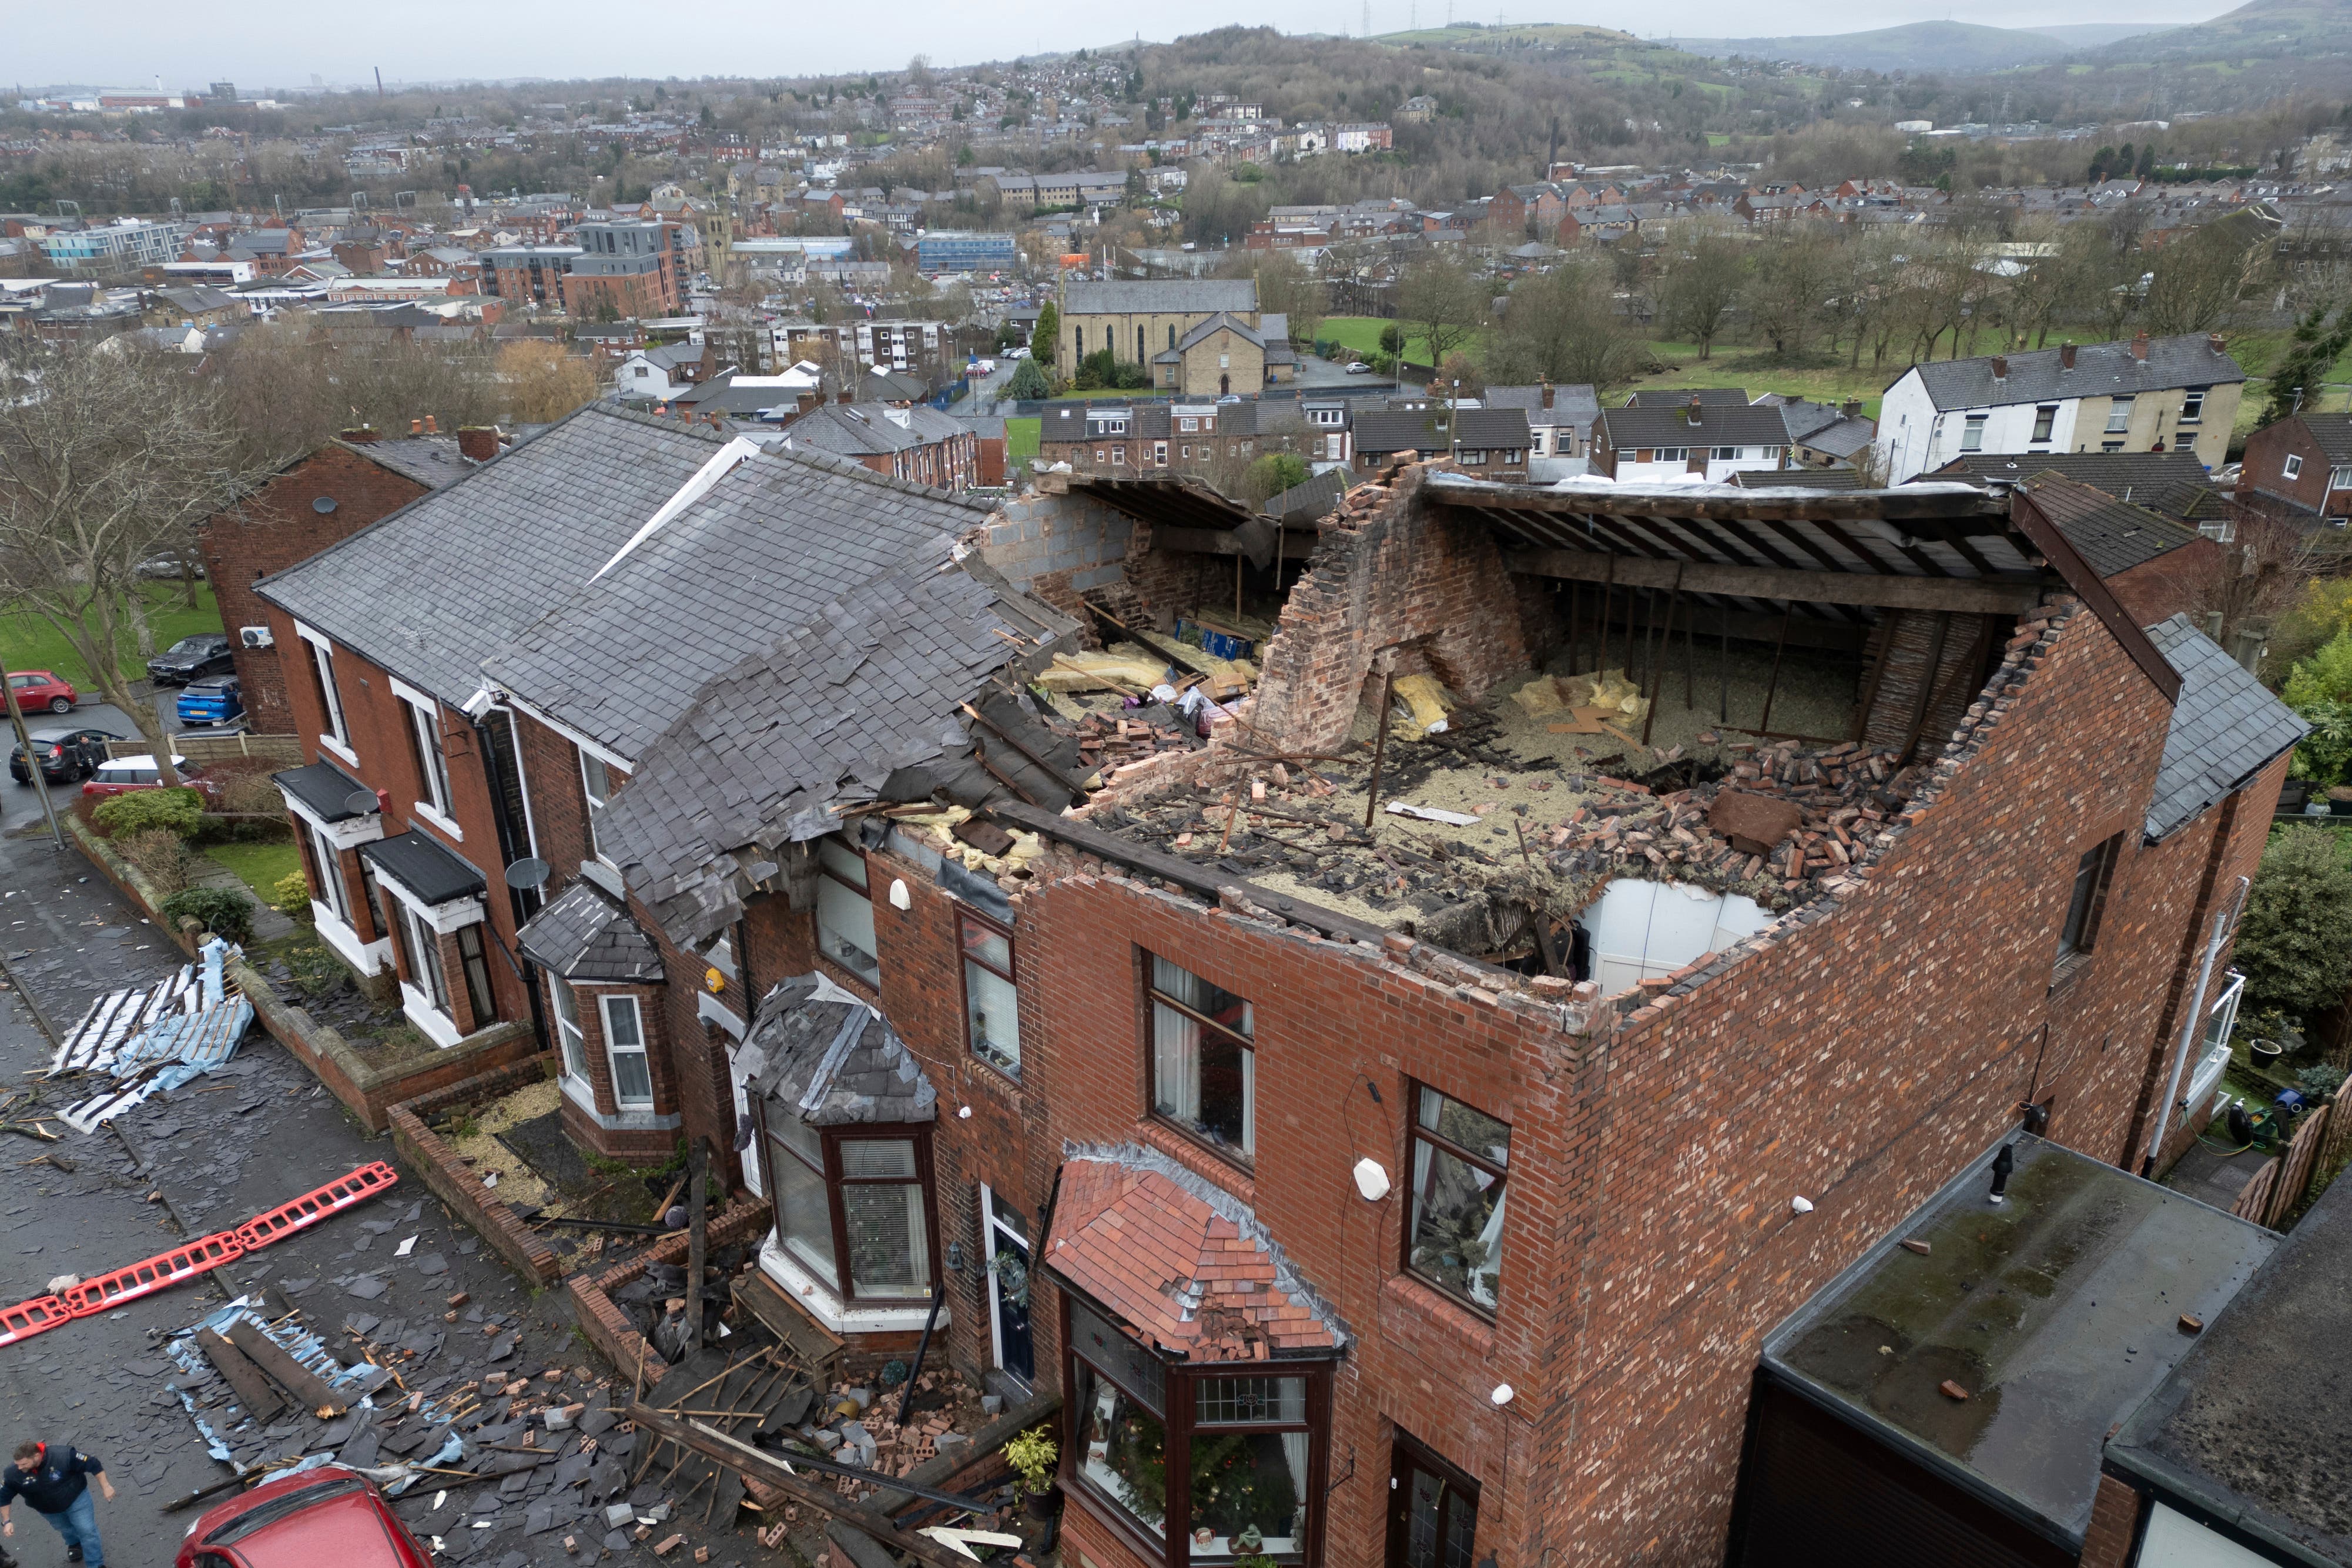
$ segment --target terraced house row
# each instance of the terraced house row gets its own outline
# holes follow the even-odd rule
[[[1192,483],[1074,474],[992,512],[846,461],[593,406],[258,584],[310,762],[279,778],[307,852],[320,931],[449,1051],[526,1029],[558,1061],[567,1131],[597,1153],[655,1163],[695,1137],[775,1211],[758,1264],[767,1307],[870,1358],[908,1355],[937,1300],[947,1354],[1001,1390],[1060,1394],[1065,1563],[1437,1565],[1779,1562],[1854,1526],[1811,1507],[1769,1424],[1767,1336],[2002,1148],[2083,1162],[2130,1191],[2183,1144],[2232,1006],[2228,935],[2299,725],[2172,605],[2124,607],[2069,535],[2103,509],[2034,488],[1873,491],[1531,489],[1402,458],[1369,470],[1320,516],[1274,528]],[[2046,1493],[1878,1467],[1920,1540],[1968,1541],[1973,1563],[2083,1562],[2099,1455],[2053,1439]],[[2074,1213],[2022,1184],[2007,1214],[2028,1232]],[[1845,1430],[1910,1418],[1858,1402]]]

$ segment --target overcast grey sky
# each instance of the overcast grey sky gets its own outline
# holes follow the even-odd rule
[[[379,66],[387,81],[522,77],[788,75],[897,68],[919,51],[941,64],[964,64],[1056,49],[1118,45],[1116,10],[1076,0],[894,0],[888,4],[790,4],[769,10],[647,5],[634,0],[530,0],[504,5],[418,0],[365,16],[326,9],[266,9],[245,26],[229,12],[194,27],[179,0],[110,0],[100,26],[76,5],[26,5],[9,26],[6,69],[26,89],[58,81],[105,86],[150,85],[160,72],[168,89],[228,79],[245,89],[369,81]],[[1601,0],[1574,9],[1501,8],[1507,21],[1583,22],[1656,36],[1727,37],[1842,29],[1830,17],[1874,27],[1949,16],[2003,26],[2112,21],[2189,22],[2230,9],[2229,0],[2160,0],[2056,6],[2006,0],[1968,6],[1901,0],[1856,11],[1803,13],[1733,0]],[[1363,0],[1204,0],[1181,9],[1187,33],[1233,23],[1274,25],[1289,31],[1360,32]],[[1444,23],[1449,0],[1372,0],[1370,23],[1376,33]],[[1474,0],[1458,0],[1458,19],[1493,22]]]

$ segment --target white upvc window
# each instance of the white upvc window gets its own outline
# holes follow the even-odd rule
[[[345,717],[337,681],[331,641],[298,624],[297,631],[310,648],[312,673],[327,726],[320,740],[347,760],[357,763],[350,746]]]
[[[2298,479],[2304,465],[2304,459],[2300,454],[2289,454],[2284,458],[2282,472],[2284,479],[2290,480]]]
[[[2110,400],[2105,433],[2111,435],[2125,434],[2127,430],[2135,402],[2134,396],[2116,396]]]
[[[586,827],[589,849],[593,857],[603,858],[597,832],[601,817],[610,802],[610,784],[604,763],[583,748],[578,752],[586,810]]]
[[[2201,387],[2186,388],[2178,423],[2185,425],[2200,423],[2204,404],[2210,389]]]
[[[590,1081],[586,1065],[584,1036],[580,1018],[577,994],[567,979],[551,973],[549,978],[557,1019],[562,1068],[564,1076],[584,1086]]]
[[[417,766],[424,796],[417,804],[422,809],[428,809],[445,826],[453,826],[449,775],[446,753],[439,731],[437,702],[404,682],[394,680],[394,692],[407,710],[413,759]]]
[[[655,1104],[640,1005],[634,995],[615,994],[601,998],[606,1050],[611,1069],[615,1106],[621,1110],[651,1110]]]
[[[1965,452],[1982,451],[1989,416],[1984,414],[1973,414],[1966,416],[1959,449]]]

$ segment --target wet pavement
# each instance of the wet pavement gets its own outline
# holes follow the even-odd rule
[[[410,1386],[451,1388],[492,1371],[520,1376],[564,1367],[567,1390],[580,1390],[580,1371],[610,1376],[578,1336],[563,1293],[527,1289],[405,1169],[393,1191],[193,1282],[0,1349],[0,1438],[68,1439],[103,1460],[121,1495],[98,1506],[109,1562],[118,1568],[165,1568],[198,1510],[166,1514],[166,1501],[227,1479],[168,1384],[178,1373],[163,1345],[239,1292],[256,1294],[268,1319],[291,1312],[334,1342],[357,1316],[443,1332],[434,1351],[402,1371]],[[9,1245],[0,1251],[0,1304],[39,1296],[58,1274],[98,1275],[237,1223],[373,1161],[399,1162],[389,1140],[371,1137],[296,1060],[257,1027],[226,1068],[152,1100],[98,1132],[47,1145],[21,1134],[0,1135],[0,1205]],[[44,834],[0,836],[0,944],[9,984],[0,994],[0,1070],[9,1089],[30,1086],[50,1110],[88,1092],[88,1085],[40,1084],[53,1050],[47,1027],[68,1030],[100,993],[159,979],[177,968],[182,955],[76,852],[57,853]],[[445,1559],[495,1568],[636,1558],[654,1563],[649,1542],[604,1547],[602,1531],[541,1529],[515,1487],[505,1509],[481,1509],[501,1490],[497,1479],[453,1492],[437,1516],[425,1492],[399,1505],[421,1536],[445,1535]],[[749,1536],[688,1527],[688,1544],[667,1560],[692,1562],[691,1546],[709,1544],[714,1565],[772,1560]],[[22,1516],[9,1547],[28,1568],[64,1563],[63,1542],[45,1525]],[[3,787],[10,827],[38,819],[31,791]],[[452,1325],[446,1298],[462,1290],[471,1299]],[[576,1557],[562,1551],[565,1533],[580,1540]]]

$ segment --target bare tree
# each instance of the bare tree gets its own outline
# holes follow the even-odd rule
[[[1756,270],[1744,296],[1748,313],[1778,356],[1794,361],[1806,355],[1835,279],[1833,249],[1826,239],[1810,233],[1768,247],[1757,258]]]
[[[1522,278],[1507,299],[1495,343],[1487,357],[1488,382],[1501,385],[1546,380],[1604,387],[1627,382],[1650,358],[1632,321],[1618,309],[1607,268],[1593,262],[1570,262],[1551,272]]]
[[[1418,262],[1405,271],[1399,288],[1399,315],[1426,342],[1433,365],[1442,363],[1447,355],[1466,343],[1486,320],[1487,306],[1486,286],[1461,263],[1449,258],[1438,257]]]
[[[31,389],[0,403],[0,596],[36,611],[68,642],[108,701],[127,714],[150,745],[165,784],[176,783],[169,742],[152,704],[133,696],[118,663],[123,640],[144,615],[137,567],[141,563],[186,544],[197,522],[231,506],[255,470],[235,468],[236,447],[214,391],[151,358],[73,348],[42,363]]]
[[[2206,224],[2185,237],[2176,237],[2159,249],[2147,294],[2146,310],[2149,331],[2160,333],[2202,332],[2227,323],[2242,298],[2268,263],[2274,245],[2252,214],[2241,213]]]
[[[1684,247],[1663,258],[1664,272],[1657,291],[1662,320],[1670,336],[1696,342],[1701,361],[1711,357],[1711,346],[1738,305],[1746,279],[1746,256],[1738,243],[1718,236],[1700,236]]]

